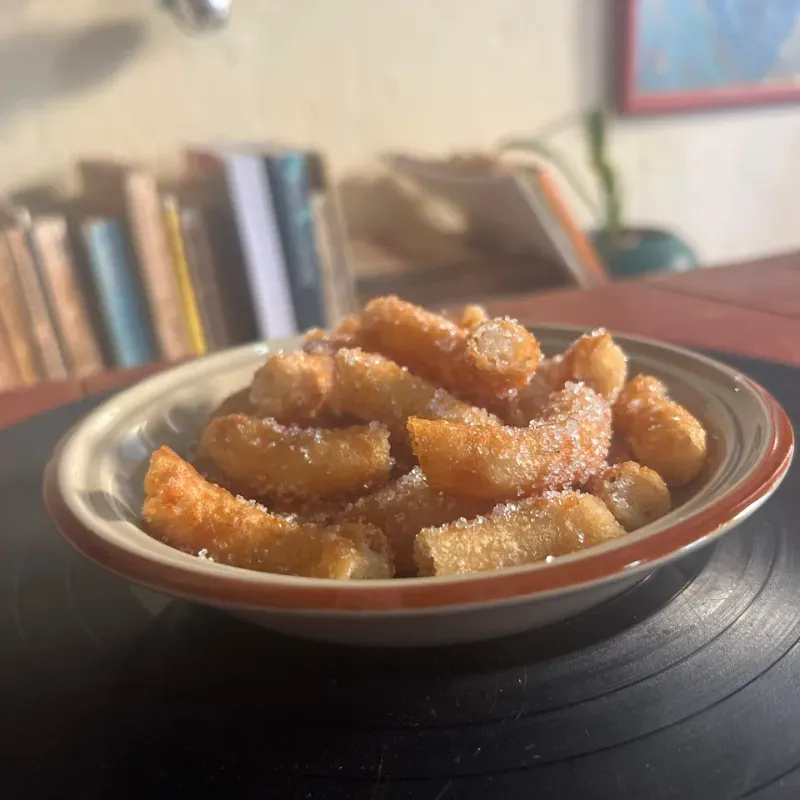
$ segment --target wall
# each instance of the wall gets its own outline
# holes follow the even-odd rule
[[[185,141],[230,137],[297,141],[325,148],[339,177],[368,168],[377,152],[391,148],[434,153],[456,147],[488,147],[505,134],[535,130],[570,115],[600,96],[605,65],[603,49],[608,2],[598,0],[236,0],[230,28],[211,37],[187,37],[149,0],[30,0],[24,12],[0,20],[0,192],[14,191],[32,184],[68,181],[71,163],[79,155],[116,154],[150,160],[166,173],[175,172],[179,147]],[[684,233],[708,261],[730,260],[800,246],[795,197],[800,180],[800,110],[785,108],[618,123],[612,150],[626,181],[628,218],[639,223],[664,223]],[[584,156],[579,132],[567,129],[553,139],[578,161]]]

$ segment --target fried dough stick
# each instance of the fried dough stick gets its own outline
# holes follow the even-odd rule
[[[264,420],[243,415],[232,415],[210,421],[201,438],[201,456],[209,457],[222,472],[253,495],[284,495],[306,497],[324,497],[351,492],[362,492],[383,484],[388,480],[392,465],[388,428],[376,423],[334,430],[281,425],[272,420]]]
[[[548,393],[562,388],[568,382],[584,382],[611,402],[616,399],[625,382],[627,375],[627,358],[624,352],[607,332],[600,330],[579,337],[564,354],[542,360],[533,376],[526,385],[510,394],[503,402],[503,407],[497,406],[497,413],[511,424],[522,426],[537,418],[546,404]]]
[[[499,569],[543,560],[550,556],[561,556],[617,538],[626,533],[602,501],[593,496],[573,491],[550,494],[496,507],[488,516],[469,521],[465,520],[420,531],[415,542],[415,558],[420,576],[444,576]]]
[[[705,430],[697,419],[684,407],[669,399],[664,386],[656,379],[649,376],[638,376],[626,385],[614,407],[614,419],[617,426],[625,435],[638,462],[656,471],[670,487],[679,487],[694,479],[701,471],[707,459],[707,439]]]
[[[303,350],[310,354],[331,356],[340,349],[344,347],[357,347],[361,345],[360,338],[361,323],[358,315],[351,315],[342,319],[338,326],[331,331],[315,328],[308,330],[304,337]]]
[[[387,425],[398,441],[406,441],[406,421],[412,416],[428,419],[441,419],[462,422],[466,424],[499,424],[499,420],[484,409],[472,406],[457,399],[446,391],[415,375],[382,355],[367,353],[359,349],[341,349],[334,358],[335,388],[331,405],[340,413],[349,414],[364,420],[376,420]]]
[[[443,317],[392,296],[376,298],[369,302],[361,314],[361,336],[365,348],[378,352],[406,367],[414,374],[425,378],[460,396],[478,403],[499,390],[524,385],[536,369],[540,354],[537,341],[524,327],[511,320],[490,320],[469,331]]]
[[[419,467],[415,467],[411,472],[398,478],[375,492],[359,499],[345,509],[341,519],[368,523],[382,530],[390,542],[394,555],[397,575],[410,576],[417,574],[414,558],[414,540],[421,529],[436,526],[462,518],[473,518],[492,509],[491,501],[445,494],[431,489]]]
[[[393,566],[387,541],[379,530],[363,524],[349,524],[327,527],[297,524],[268,512],[256,503],[236,497],[225,490],[204,480],[195,470],[168,447],[162,447],[152,455],[145,481],[146,497],[142,514],[149,531],[155,536],[175,548],[225,564],[259,571],[319,578],[348,579],[393,577]]]
[[[250,399],[258,414],[265,417],[271,417],[282,423],[299,423],[311,420],[326,408],[333,383],[333,362],[329,356],[296,352],[292,353],[277,353],[270,355],[254,375],[250,393]]]
[[[587,490],[603,501],[620,524],[628,531],[633,531],[667,514],[671,508],[671,500],[669,490],[663,479],[654,471],[631,460],[610,467],[601,474],[594,477],[587,483]]]
[[[473,368],[479,381],[476,390],[477,396],[481,393],[490,395],[503,393],[525,386],[534,374],[541,359],[541,350],[535,337],[520,324],[510,319],[491,319],[478,325],[470,332],[465,353],[466,363]]]
[[[606,400],[585,385],[570,383],[552,397],[543,417],[526,428],[494,426],[469,426],[461,424],[412,418],[407,422],[413,450],[430,485],[437,490],[501,501],[532,494],[545,489],[563,488],[574,483],[583,483],[603,468],[611,440],[611,412]]]
[[[611,402],[615,401],[625,383],[627,376],[627,357],[623,350],[615,343],[611,335],[604,330],[600,329],[582,336],[574,342],[554,365],[557,369],[554,386],[558,388],[568,381],[585,383]]]
[[[430,485],[439,491],[482,497],[500,502],[547,489],[560,489],[575,483],[583,483],[603,468],[611,439],[611,412],[607,402],[586,385],[570,383],[551,397],[551,402],[542,419],[525,428],[478,425],[472,426],[413,418],[408,421],[411,446]]]
[[[466,330],[472,330],[482,323],[486,322],[490,319],[486,311],[482,306],[474,304],[464,305],[458,320],[460,327]]]

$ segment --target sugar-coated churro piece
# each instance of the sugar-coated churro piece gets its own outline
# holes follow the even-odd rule
[[[413,450],[430,485],[437,490],[501,501],[523,496],[546,489],[559,488],[586,481],[604,467],[611,436],[611,413],[607,401],[587,386],[570,383],[552,397],[541,419],[524,428],[479,425],[471,426],[456,423],[411,418],[408,425]]]
[[[393,566],[388,542],[378,529],[358,523],[327,527],[297,524],[288,519],[270,513],[257,503],[236,497],[225,490],[208,482],[168,447],[162,447],[152,455],[145,481],[146,497],[142,514],[150,533],[173,547],[223,564],[260,571],[319,578],[349,579],[393,577]]]
[[[303,350],[308,353],[322,355],[332,355],[342,347],[355,347],[360,346],[360,337],[361,323],[358,315],[351,315],[342,319],[335,329],[331,331],[314,328],[310,329],[305,333],[303,343]]]
[[[224,474],[256,495],[280,495],[324,497],[351,492],[363,492],[387,482],[393,464],[390,452],[388,428],[378,423],[334,430],[281,425],[272,420],[264,420],[244,415],[233,415],[211,421],[201,436],[201,455],[209,457]]]
[[[476,372],[476,391],[489,395],[500,394],[524,386],[534,374],[541,358],[541,351],[535,337],[523,326],[514,320],[497,318],[486,321],[471,330],[467,343],[465,354],[466,361]]]
[[[552,393],[558,389],[563,388],[563,382],[559,382],[559,372],[560,356],[549,359],[542,359],[527,384],[519,389],[511,391],[499,397],[491,407],[506,423],[521,427],[527,426],[531,422],[540,417],[548,402]]]
[[[569,381],[586,383],[611,402],[615,400],[625,383],[627,376],[627,357],[624,352],[614,341],[609,333],[601,329],[582,336],[569,347],[558,364],[558,380],[554,385]]]
[[[457,396],[481,405],[500,391],[522,385],[534,371],[540,355],[535,338],[522,326],[512,320],[489,320],[471,332],[446,318],[392,296],[375,298],[368,303],[361,315],[361,335],[366,348],[382,354],[406,367],[413,373],[440,385]],[[512,352],[522,355],[525,359],[518,364],[513,362]]]
[[[661,381],[652,376],[640,374],[630,380],[623,388],[617,400],[612,407],[614,428],[624,433],[628,430],[638,408],[652,402],[656,398],[668,399],[668,395],[666,387]]]
[[[394,554],[397,575],[410,576],[416,574],[416,565],[414,559],[414,540],[421,529],[436,526],[462,518],[472,518],[491,510],[493,504],[489,501],[446,494],[432,490],[429,486],[422,471],[417,466],[409,473],[400,477],[373,493],[359,499],[345,509],[342,519],[360,521],[373,525],[385,533],[390,543]]]
[[[638,462],[656,471],[670,487],[682,486],[698,476],[707,460],[707,439],[705,430],[698,420],[684,407],[668,398],[662,382],[648,376],[637,376],[625,387],[614,408],[615,423],[625,435]]]
[[[424,529],[418,535],[415,542],[415,558],[421,576],[444,576],[499,569],[535,562],[567,554],[617,538],[626,533],[602,501],[593,496],[572,491],[554,492],[519,502],[498,506],[487,516]]]
[[[472,406],[457,399],[445,390],[434,385],[383,356],[356,349],[341,349],[334,358],[335,387],[331,403],[341,413],[350,414],[365,420],[377,420],[387,425],[398,440],[406,440],[406,421],[412,416],[428,419],[441,419],[462,422],[466,424],[499,424],[499,420],[484,409]]]
[[[610,467],[602,473],[589,480],[587,490],[602,500],[620,524],[628,531],[633,531],[667,514],[672,506],[669,490],[662,478],[653,470],[632,461],[627,461]]]
[[[333,362],[329,356],[296,352],[292,353],[277,353],[270,355],[254,375],[250,393],[251,402],[261,416],[271,417],[282,423],[296,423],[311,420],[327,407],[327,403],[333,384]]]
[[[458,324],[467,331],[472,330],[482,323],[488,321],[489,317],[486,311],[482,306],[474,304],[470,304],[464,306],[458,319]]]
[[[467,332],[454,322],[393,296],[375,298],[366,305],[361,314],[361,332],[365,348],[378,352],[406,367],[414,374],[425,378],[450,389],[464,385],[466,368],[464,360]]]

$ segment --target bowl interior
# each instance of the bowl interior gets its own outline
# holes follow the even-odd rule
[[[74,517],[112,548],[119,548],[158,563],[181,562],[194,573],[228,571],[232,569],[184,554],[150,538],[139,526],[139,514],[144,497],[143,482],[151,452],[164,443],[185,456],[207,417],[222,400],[249,383],[253,373],[269,351],[296,349],[297,339],[267,344],[250,345],[202,359],[151,379],[115,397],[84,420],[64,443],[57,465],[57,480],[62,498]],[[631,374],[644,371],[665,381],[673,397],[692,411],[704,424],[711,438],[710,459],[704,474],[686,491],[676,497],[676,507],[669,515],[636,532],[596,548],[560,558],[559,562],[590,558],[596,553],[655,535],[677,521],[704,509],[718,496],[744,479],[763,455],[771,437],[771,421],[765,401],[751,383],[727,367],[683,350],[624,336],[616,337],[630,357]],[[577,328],[533,327],[547,355],[563,351],[580,332]],[[251,583],[267,581],[314,581],[235,570],[238,579]],[[412,580],[416,583],[481,579],[483,575]],[[514,569],[529,570],[548,569],[550,565],[536,564]],[[362,582],[347,583],[347,591],[360,591]],[[370,581],[371,588],[384,582]]]

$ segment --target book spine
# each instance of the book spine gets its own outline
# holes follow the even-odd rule
[[[267,156],[266,161],[274,203],[298,327],[302,330],[325,326],[325,298],[321,268],[315,246],[314,216],[311,204],[311,186],[307,154],[298,151],[274,156]]]
[[[19,373],[21,386],[33,385],[43,378],[34,343],[30,318],[24,307],[10,252],[5,241],[0,241],[0,314],[11,351]]]
[[[195,356],[203,356],[207,351],[207,341],[199,310],[195,288],[187,261],[180,221],[180,215],[178,203],[175,197],[169,196],[164,199],[164,212],[166,227],[171,248],[173,260],[184,313],[184,320],[189,337],[191,349]]]
[[[15,227],[6,232],[7,243],[13,261],[20,294],[28,311],[33,339],[42,373],[47,380],[58,381],[66,379],[68,375],[60,344],[58,340],[35,264],[26,229]]]
[[[102,371],[103,364],[95,334],[91,326],[75,270],[74,260],[69,246],[66,220],[57,216],[34,221],[31,237],[42,268],[42,283],[53,310],[53,317],[61,339],[64,345],[71,373],[79,377],[83,377]]]
[[[0,392],[6,391],[24,386],[21,375],[17,366],[9,336],[1,316],[0,317]]]
[[[245,265],[259,336],[263,339],[288,337],[297,333],[297,326],[285,262],[280,240],[266,166],[260,156],[237,156],[226,159],[228,184],[233,201],[234,212],[245,258]]]
[[[567,203],[552,177],[547,171],[541,170],[536,174],[536,182],[546,202],[570,243],[576,254],[581,266],[584,277],[581,281],[582,286],[588,287],[608,282],[608,275],[594,248],[586,235],[576,221]]]
[[[162,356],[168,362],[179,360],[191,354],[188,332],[184,320],[179,289],[171,256],[159,191],[154,177],[143,170],[132,170],[126,175],[124,187],[126,203],[135,251],[157,343]]]
[[[88,220],[82,225],[90,267],[94,280],[102,316],[105,324],[117,367],[122,368],[131,368],[153,360],[154,353],[150,343],[141,301],[132,274],[124,238],[118,222],[110,219]]]
[[[220,287],[216,278],[214,257],[203,213],[197,208],[184,208],[179,208],[181,229],[184,251],[195,292],[209,350],[220,349],[231,345],[231,338],[227,329],[223,307]]]

